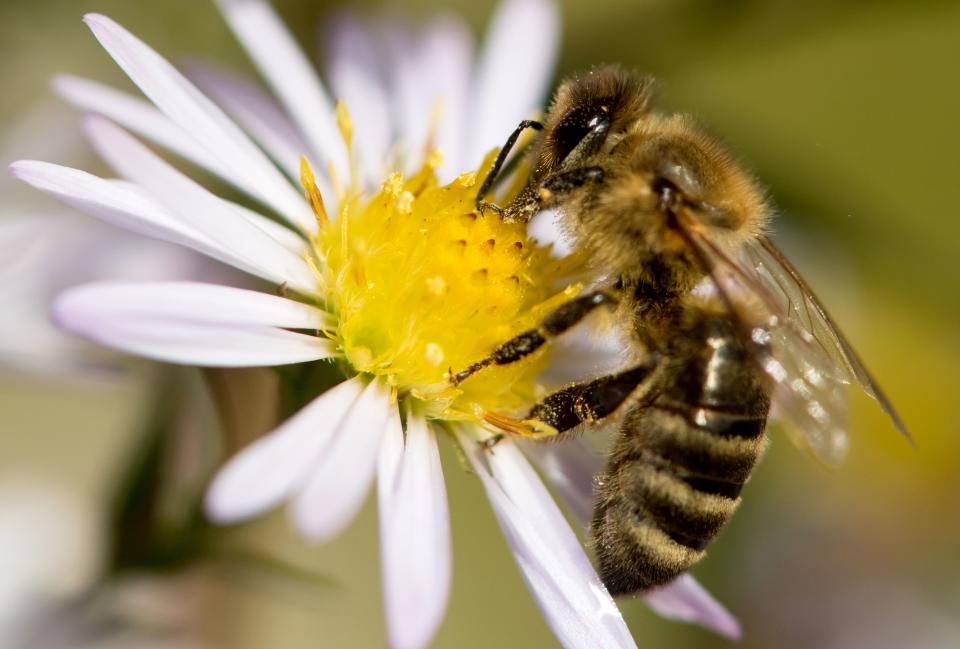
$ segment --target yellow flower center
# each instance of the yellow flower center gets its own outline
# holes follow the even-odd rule
[[[329,333],[354,372],[386,377],[401,398],[417,398],[428,417],[443,419],[478,419],[486,412],[513,412],[528,406],[539,396],[535,377],[547,362],[544,351],[512,365],[488,367],[455,388],[449,381],[450,371],[456,372],[489,355],[501,343],[526,330],[536,327],[546,313],[573,297],[580,287],[562,285],[563,278],[570,275],[572,261],[551,258],[549,248],[528,237],[524,224],[506,223],[496,213],[479,213],[473,208],[480,181],[493,160],[492,153],[477,172],[464,174],[447,185],[439,185],[435,172],[438,156],[434,156],[411,178],[394,172],[372,197],[350,190],[340,199],[335,219],[328,219],[305,166],[304,182],[322,227],[313,241],[321,292],[337,323]]]

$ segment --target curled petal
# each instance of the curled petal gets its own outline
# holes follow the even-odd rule
[[[646,594],[644,598],[649,607],[663,617],[698,624],[732,640],[740,640],[743,635],[738,621],[689,574],[684,574],[666,586]]]

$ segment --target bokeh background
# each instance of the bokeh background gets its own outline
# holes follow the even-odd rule
[[[564,31],[558,76],[601,62],[621,61],[662,79],[661,106],[702,117],[757,172],[780,210],[776,236],[847,331],[915,434],[916,449],[905,444],[872,401],[853,395],[850,459],[839,471],[827,471],[773,431],[773,446],[745,492],[742,508],[695,575],[742,620],[747,648],[948,648],[960,646],[960,219],[960,4],[955,2],[709,1],[705,0],[563,1]],[[81,594],[72,604],[29,613],[62,637],[82,637],[88,646],[113,646],[130,633],[114,620],[120,610],[155,639],[226,648],[378,647],[383,645],[375,511],[371,503],[343,536],[326,546],[308,547],[291,533],[282,512],[228,532],[210,531],[191,507],[206,475],[222,452],[268,428],[271,408],[228,424],[226,443],[208,393],[229,401],[270,394],[272,378],[255,372],[205,375],[131,362],[122,371],[69,373],[7,367],[0,375],[0,576],[39,572],[64,593]],[[68,71],[129,87],[80,21],[84,11],[106,12],[168,56],[209,57],[249,71],[250,66],[210,1],[4,0],[0,5],[0,119],[5,143],[16,142],[16,155],[44,157],[53,137],[58,161],[85,160],[83,145],[49,126],[64,109],[46,87],[51,74]],[[444,459],[451,506],[455,555],[453,597],[435,647],[553,647],[556,643],[521,581],[477,480],[463,472],[448,447]],[[724,647],[728,642],[697,628],[658,619],[638,601],[621,606],[640,647]],[[494,6],[489,1],[456,6],[423,0],[408,5],[368,2],[352,5],[357,11],[389,10],[422,17],[441,9],[462,14],[479,37]],[[318,51],[318,25],[339,5],[307,0],[275,0],[308,51]],[[162,414],[172,399],[186,405],[192,418],[170,422]],[[77,590],[105,568],[120,574],[93,591]],[[75,610],[93,598],[104,611],[95,625]],[[0,605],[16,611],[20,596],[13,586],[0,586]],[[24,541],[21,533],[39,520],[38,533]],[[16,349],[16,331],[4,343]]]

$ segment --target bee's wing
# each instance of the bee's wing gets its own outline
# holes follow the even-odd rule
[[[744,246],[744,251],[760,280],[774,294],[779,291],[789,317],[798,327],[808,331],[843,371],[847,381],[859,384],[865,393],[877,401],[882,409],[891,419],[898,431],[912,442],[911,437],[904,423],[885,394],[842,332],[812,290],[792,264],[768,237],[762,236]]]
[[[799,445],[806,447],[827,463],[836,464],[843,458],[846,448],[847,385],[853,381],[860,383],[866,392],[878,400],[903,433],[902,423],[861,362],[814,295],[782,254],[764,237],[747,245],[741,258],[733,259],[709,239],[691,228],[686,234],[709,274],[719,295],[742,330],[742,336],[760,366],[774,383],[773,400],[787,431]]]

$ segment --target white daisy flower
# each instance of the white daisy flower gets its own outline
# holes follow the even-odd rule
[[[473,211],[478,182],[503,136],[542,105],[556,50],[559,17],[548,0],[506,0],[495,15],[487,41],[476,62],[464,29],[448,18],[415,35],[388,30],[379,35],[346,18],[329,35],[331,94],[268,3],[261,0],[218,0],[221,10],[279,101],[215,67],[195,66],[192,74],[220,106],[146,44],[103,15],[88,15],[85,20],[108,52],[153,104],[86,80],[62,77],[56,86],[70,101],[92,113],[85,128],[95,148],[124,180],[105,180],[78,170],[29,160],[12,165],[17,177],[103,220],[196,250],[280,287],[281,296],[202,283],[101,283],[69,290],[54,306],[62,325],[93,340],[150,358],[201,366],[272,366],[328,359],[347,377],[228,462],[208,490],[206,505],[211,518],[226,523],[247,519],[288,501],[294,526],[309,540],[326,541],[349,524],[377,479],[387,629],[391,647],[426,647],[444,615],[452,574],[448,510],[437,446],[439,433],[459,444],[485,486],[524,578],[564,647],[635,647],[629,631],[573,532],[514,442],[506,440],[484,453],[477,442],[490,435],[481,424],[483,413],[515,410],[532,401],[546,356],[491,369],[456,389],[446,378],[449,367],[464,367],[577,293],[578,286],[561,287],[567,268],[519,227]],[[714,603],[689,578],[652,597],[656,610],[736,635],[735,622],[709,608]],[[256,212],[213,194],[145,146],[130,131],[188,160],[239,189],[258,205]],[[589,477],[560,476],[588,491]]]

